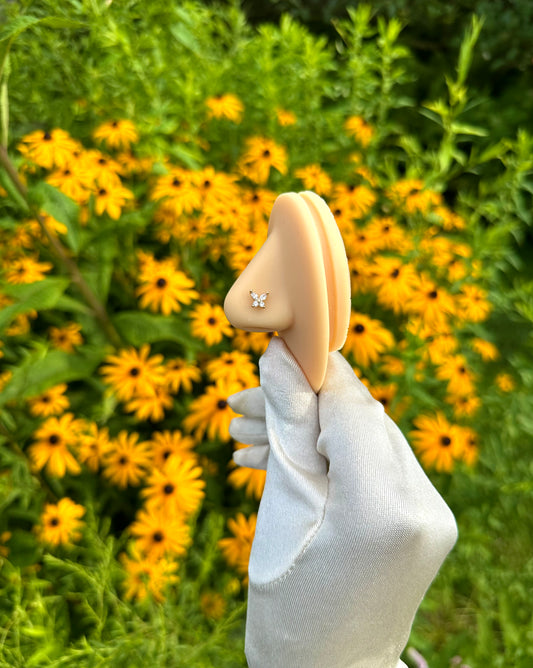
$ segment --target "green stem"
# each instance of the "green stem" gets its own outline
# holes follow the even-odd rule
[[[53,252],[66,269],[72,281],[76,285],[85,301],[93,312],[95,317],[99,322],[104,332],[111,343],[118,348],[122,346],[122,340],[110,320],[104,306],[93,292],[83,277],[77,265],[69,256],[67,251],[60,241],[50,232],[43,218],[31,203],[28,196],[28,190],[20,178],[4,147],[0,145],[0,164],[6,172],[9,178],[26,203],[31,213],[36,219],[49,242]]]

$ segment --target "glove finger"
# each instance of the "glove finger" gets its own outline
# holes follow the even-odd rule
[[[268,459],[270,449],[268,445],[263,445],[257,446],[253,446],[235,451],[233,455],[233,460],[238,466],[266,470]]]
[[[249,388],[236,393],[227,398],[228,404],[233,411],[241,415],[253,418],[265,418],[265,398],[261,387]]]
[[[229,433],[235,440],[250,445],[269,445],[266,427],[266,423],[264,418],[237,417],[232,419],[229,426]]]

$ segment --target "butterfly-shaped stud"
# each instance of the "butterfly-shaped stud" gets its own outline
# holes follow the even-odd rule
[[[260,307],[261,308],[265,308],[265,301],[269,293],[263,293],[259,295],[255,292],[252,290],[250,290],[250,294],[252,298],[253,301],[252,306],[254,308]]]

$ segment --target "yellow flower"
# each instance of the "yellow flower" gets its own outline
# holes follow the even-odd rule
[[[243,513],[238,513],[236,517],[228,519],[228,527],[233,536],[226,538],[220,540],[218,544],[226,561],[230,567],[235,568],[240,575],[247,577],[250,554],[256,528],[257,516],[255,513],[251,515],[247,518]]]
[[[86,431],[80,436],[79,449],[79,458],[93,473],[97,472],[105,457],[112,447],[112,445],[107,428],[100,428],[94,423],[90,423],[87,427]]]
[[[179,216],[184,213],[189,215],[196,209],[201,209],[201,195],[194,183],[194,175],[189,171],[176,167],[172,167],[169,173],[158,178],[150,195],[150,199],[155,201],[164,200],[164,204],[165,208],[171,211],[175,216]]]
[[[293,112],[281,108],[277,108],[276,113],[277,119],[280,126],[290,126],[295,124],[297,119],[296,120],[296,116]]]
[[[103,123],[94,130],[93,136],[96,141],[104,142],[109,148],[114,149],[125,150],[138,141],[138,132],[133,122],[126,119],[118,119]]]
[[[236,348],[244,352],[252,351],[258,355],[263,354],[266,350],[274,333],[270,332],[247,332],[243,330],[238,330],[235,335],[233,342]]]
[[[41,517],[40,524],[36,529],[40,540],[53,546],[62,545],[68,546],[81,538],[81,530],[84,524],[81,519],[85,513],[84,506],[74,503],[70,498],[64,497],[56,504],[46,504]]]
[[[250,355],[237,351],[231,352],[224,352],[217,358],[211,360],[207,363],[206,368],[207,373],[212,381],[224,380],[230,382],[240,382],[248,387],[252,387],[258,385],[257,372],[256,366],[253,362]]]
[[[178,393],[182,387],[185,393],[192,393],[192,383],[201,381],[201,372],[194,362],[188,362],[184,359],[176,358],[177,359],[168,360],[164,366],[165,374],[165,383],[171,392]]]
[[[328,196],[332,190],[332,181],[329,175],[317,164],[309,164],[311,165],[295,170],[295,176],[301,180],[306,190],[311,190],[322,196]]]
[[[12,261],[6,272],[6,279],[9,284],[28,284],[43,280],[46,272],[50,271],[54,266],[48,262],[39,262],[29,257],[22,257]]]
[[[67,413],[59,418],[53,417],[48,418],[34,433],[35,442],[30,447],[28,451],[29,456],[35,467],[39,471],[46,467],[46,472],[52,476],[63,477],[66,473],[79,474],[82,469],[71,451],[78,443],[83,424],[80,420],[76,419],[72,413]]]
[[[121,217],[122,210],[128,202],[134,199],[134,195],[131,191],[119,184],[105,183],[107,184],[101,184],[94,190],[95,202],[95,213],[100,216],[107,212],[110,218],[117,221]]]
[[[368,146],[374,134],[374,130],[368,123],[358,116],[351,116],[346,121],[344,126],[348,135],[354,137],[359,144],[364,147]]]
[[[287,153],[285,148],[276,144],[273,140],[262,137],[251,137],[246,142],[246,150],[239,163],[239,171],[245,176],[255,183],[262,184],[267,183],[272,167],[282,174],[287,174]]]
[[[377,200],[375,193],[365,185],[355,185],[337,184],[334,189],[333,200],[331,204],[333,209],[338,208],[345,210],[354,218],[358,219],[364,217],[370,210]]]
[[[162,509],[170,515],[182,514],[187,515],[196,513],[205,495],[204,491],[205,483],[201,478],[202,470],[190,456],[182,457],[177,454],[173,454],[167,459],[162,468],[153,470],[146,480],[146,485],[141,494],[146,500],[146,508],[151,509]]]
[[[60,414],[70,407],[69,399],[65,395],[67,388],[67,384],[63,383],[48,389],[39,395],[28,400],[30,411],[34,416],[43,417],[47,417]]]
[[[232,336],[233,330],[226,317],[222,308],[218,305],[213,305],[206,303],[201,303],[194,308],[191,315],[191,328],[193,336],[204,341],[210,346],[214,345],[221,342],[224,336]]]
[[[204,616],[209,619],[219,620],[223,616],[226,610],[226,601],[222,595],[214,591],[206,591],[200,597],[200,608]]]
[[[50,131],[37,130],[23,137],[22,142],[18,147],[19,151],[28,159],[38,165],[47,169],[54,167],[63,168],[72,160],[74,154],[78,148],[77,142],[71,138],[69,134],[63,130],[59,129],[55,129]]]
[[[121,489],[139,484],[144,477],[151,462],[150,446],[148,442],[138,442],[140,436],[136,433],[129,434],[123,429],[112,442],[105,455],[104,462],[104,476]]]
[[[124,597],[128,600],[144,601],[148,596],[152,596],[154,600],[160,603],[164,601],[164,593],[168,586],[178,582],[179,578],[176,574],[179,565],[173,560],[163,557],[156,559],[147,557],[141,554],[138,549],[133,548],[131,558],[123,552],[120,556],[120,560],[126,572]]]
[[[239,98],[233,94],[227,93],[208,98],[205,103],[208,109],[208,118],[222,119],[226,119],[236,123],[240,123],[243,114],[244,106]]]
[[[442,413],[438,412],[434,417],[420,416],[414,420],[415,430],[410,433],[416,451],[419,455],[422,463],[426,468],[433,467],[438,471],[451,473],[456,459],[463,456],[465,436],[461,427],[449,423]]]
[[[458,298],[458,305],[457,314],[462,319],[471,322],[481,322],[487,318],[491,310],[491,305],[488,301],[486,291],[474,285],[464,285]]]
[[[51,327],[48,331],[51,341],[53,347],[70,353],[74,352],[75,347],[83,344],[83,339],[80,333],[82,327],[77,323],[72,322],[60,328],[56,327]]]
[[[369,236],[376,239],[376,249],[396,250],[403,254],[411,249],[412,243],[402,228],[390,217],[376,217],[365,227],[366,231]]]
[[[398,206],[404,209],[408,213],[414,213],[418,212],[427,213],[432,206],[440,206],[442,203],[442,197],[436,192],[426,189],[423,181],[416,179],[405,179],[397,182],[391,186],[387,192],[387,196]]]
[[[230,441],[229,424],[235,416],[226,399],[233,394],[243,389],[242,383],[228,382],[218,381],[215,385],[206,387],[206,393],[193,400],[189,408],[189,413],[183,422],[184,428],[190,432],[194,432],[194,437],[200,441],[206,433],[209,440],[214,440],[217,436],[223,441]]]
[[[372,269],[373,277],[372,282],[377,291],[377,297],[379,302],[384,306],[390,308],[397,314],[405,310],[406,304],[413,294],[414,287],[417,283],[417,276],[414,267],[410,264],[405,264],[400,258],[386,257],[381,256],[375,259]]]
[[[150,349],[149,344],[144,344],[139,351],[133,348],[126,350],[121,350],[118,355],[107,355],[106,360],[107,364],[102,367],[101,372],[105,377],[105,381],[112,386],[115,393],[120,400],[127,401],[135,397],[155,396],[158,387],[164,383],[165,371],[162,365],[163,359],[162,354],[149,357]]]
[[[149,442],[153,455],[154,466],[161,470],[166,462],[171,456],[175,456],[181,459],[188,458],[195,460],[196,455],[193,451],[195,443],[193,439],[189,436],[184,436],[180,430],[169,431],[165,430],[153,433]]]
[[[481,406],[481,402],[480,398],[474,395],[469,396],[465,395],[447,395],[446,400],[453,408],[454,414],[458,417],[469,417],[475,414]]]
[[[131,534],[136,538],[136,547],[150,559],[158,559],[166,555],[175,555],[180,556],[185,554],[190,542],[189,528],[180,515],[171,515],[160,509],[153,508],[149,510],[141,509],[137,514],[137,518],[130,527]]]
[[[231,466],[233,467],[228,476],[228,481],[231,486],[237,489],[244,488],[246,496],[260,500],[263,492],[266,478],[266,471],[261,469],[256,469],[240,466],[236,466],[232,461]],[[240,443],[236,443],[236,449],[241,449],[249,447]]]
[[[462,458],[468,466],[473,466],[477,461],[479,456],[478,435],[476,431],[469,427],[463,427],[462,429],[464,440],[464,448],[461,456]]]
[[[474,351],[478,353],[484,361],[492,361],[496,360],[499,356],[499,352],[495,345],[490,342],[480,338],[476,338],[471,341],[471,345]]]
[[[82,175],[79,170],[76,170],[72,165],[68,165],[52,173],[46,178],[46,182],[60,190],[67,196],[79,204],[86,204],[89,198],[89,192],[86,187],[87,177]]]
[[[414,289],[413,295],[409,301],[408,308],[422,317],[423,321],[429,325],[438,327],[444,325],[447,319],[455,310],[455,304],[452,296],[426,276],[421,276],[418,284]]]
[[[182,272],[176,269],[174,260],[171,259],[159,262],[155,261],[140,270],[139,280],[141,284],[136,290],[136,294],[140,299],[141,308],[149,307],[153,311],[159,311],[165,315],[181,310],[181,304],[190,304],[192,300],[198,298],[198,292],[193,289],[194,281],[188,277]]]
[[[464,356],[460,355],[455,355],[442,362],[438,367],[436,373],[437,378],[448,381],[447,389],[450,394],[457,396],[471,395],[474,391],[474,382],[475,378],[473,373],[468,368]]]
[[[506,393],[512,391],[515,387],[515,382],[511,375],[507,373],[502,372],[497,375],[495,379],[496,384],[501,391]]]
[[[242,230],[234,233],[230,239],[228,246],[228,261],[230,266],[237,273],[242,272],[259,250],[263,244],[266,238],[266,229],[262,234],[246,230]]]
[[[351,315],[347,339],[343,350],[352,354],[357,364],[364,367],[376,361],[383,352],[394,345],[394,339],[392,333],[384,327],[380,321],[369,318],[368,316],[354,311]]]

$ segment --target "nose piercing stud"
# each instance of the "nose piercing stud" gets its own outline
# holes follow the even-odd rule
[[[261,308],[265,308],[265,301],[269,293],[267,292],[260,295],[259,295],[255,292],[252,290],[250,290],[250,294],[253,301],[252,306],[254,308],[260,307]]]

